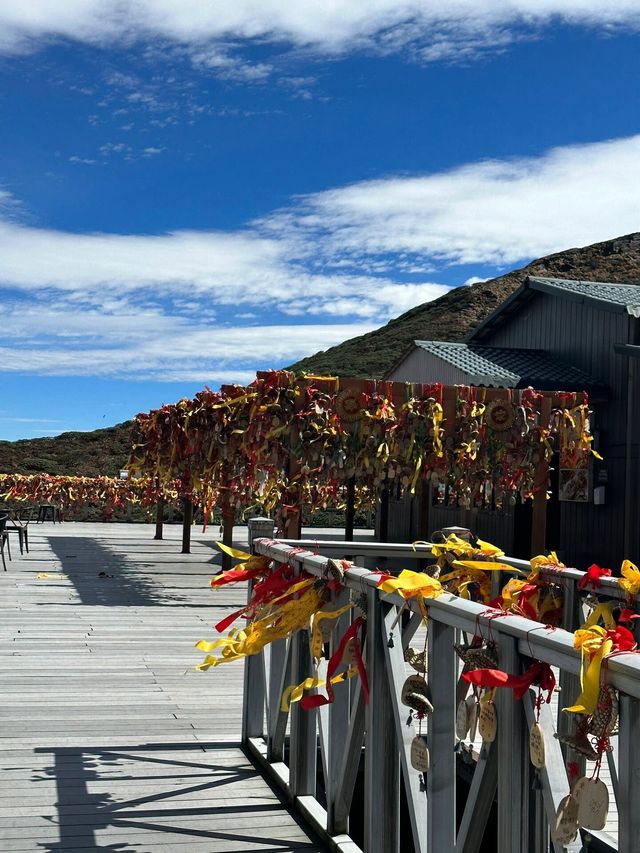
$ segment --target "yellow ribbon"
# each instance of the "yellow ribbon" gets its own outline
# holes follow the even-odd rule
[[[437,597],[444,591],[439,580],[435,579],[424,573],[419,573],[408,570],[403,570],[398,577],[388,578],[378,588],[387,593],[397,592],[405,599],[412,598],[417,596],[428,597]]]
[[[313,678],[308,678],[298,685],[289,685],[283,693],[281,701],[280,710],[285,713],[289,711],[290,704],[302,700],[305,691],[315,688],[321,688],[326,685],[326,681],[317,677]],[[337,684],[345,680],[345,678],[351,678],[356,675],[358,671],[356,665],[350,665],[348,669],[344,672],[336,675],[331,678],[331,685]]]
[[[606,632],[615,628],[611,605],[604,603],[596,607],[582,627],[574,633],[574,647],[581,650],[581,671],[580,675],[582,691],[575,704],[562,710],[572,713],[592,714],[596,708],[600,689],[600,672],[603,659],[612,652],[613,644],[612,640],[606,636]],[[605,627],[596,624],[601,618],[604,623]]]
[[[618,578],[618,586],[625,591],[630,599],[634,599],[640,592],[640,571],[635,564],[628,560],[624,560],[622,564],[621,571],[622,576]]]

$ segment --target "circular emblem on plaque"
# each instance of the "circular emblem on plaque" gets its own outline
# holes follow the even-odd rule
[[[487,404],[485,410],[485,421],[488,427],[495,431],[504,431],[509,429],[513,426],[515,419],[515,411],[513,406],[509,401],[496,399]]]
[[[362,395],[356,391],[345,389],[336,394],[335,409],[337,415],[345,422],[354,422],[360,418],[363,406]]]

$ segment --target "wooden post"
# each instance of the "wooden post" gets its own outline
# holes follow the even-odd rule
[[[549,473],[549,463],[543,456],[538,463],[534,479],[534,487],[535,491],[533,499],[531,530],[531,557],[544,553],[546,546],[547,496],[547,489]],[[546,428],[549,422],[551,410],[551,399],[548,395],[542,399],[540,421],[541,427]],[[544,452],[541,447],[540,453]]]
[[[155,533],[154,540],[163,540],[163,529],[164,513],[165,499],[161,496],[158,500],[156,508],[156,518]]]
[[[346,541],[353,541],[354,535],[355,505],[355,476],[351,476],[347,481],[347,487],[345,531],[344,537]]]
[[[186,497],[182,499],[183,509],[183,525],[182,548],[182,554],[190,554],[190,538],[193,515],[193,505],[191,499]]]
[[[226,505],[223,509],[222,527],[223,525],[223,544],[229,547],[233,547],[233,530],[235,518],[235,514],[234,510]],[[230,570],[232,566],[232,558],[230,555],[223,553],[222,558],[222,569],[226,571]]]

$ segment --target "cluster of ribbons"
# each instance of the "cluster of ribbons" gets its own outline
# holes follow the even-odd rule
[[[161,485],[152,476],[124,480],[107,476],[87,477],[39,474],[28,475],[12,474],[0,474],[0,500],[30,504],[45,503],[53,503],[66,510],[91,504],[101,506],[109,516],[115,509],[128,503],[139,504],[145,507],[155,505],[161,497],[168,501],[177,500],[176,484],[168,483]]]
[[[226,636],[212,641],[201,640],[195,646],[207,655],[197,669],[204,670],[261,652],[269,643],[284,639],[301,630],[311,627],[311,650],[315,665],[315,673],[298,685],[294,684],[286,688],[282,697],[283,709],[287,710],[291,702],[301,701],[302,708],[308,709],[331,703],[334,699],[334,685],[356,675],[360,676],[364,697],[368,702],[368,684],[361,651],[360,638],[364,624],[363,616],[356,617],[346,628],[327,664],[325,677],[320,675],[320,665],[324,655],[325,637],[324,628],[352,610],[352,603],[336,606],[336,599],[341,590],[340,567],[325,579],[319,579],[295,570],[286,562],[273,567],[269,559],[261,556],[252,556],[218,543],[222,551],[241,561],[236,567],[213,578],[210,585],[215,588],[250,580],[253,584],[251,598],[246,606],[221,620],[215,627],[219,633],[226,631],[233,622],[242,617],[248,620],[246,628],[232,628]],[[326,686],[326,696],[314,692]],[[304,695],[313,690],[313,695]]]
[[[443,386],[307,376],[300,381],[288,371],[261,372],[249,386],[224,386],[218,391],[204,390],[192,398],[136,417],[132,432],[130,471],[176,483],[183,496],[199,494],[206,513],[215,505],[228,513],[260,507],[280,521],[303,504],[311,511],[344,502],[348,482],[355,482],[356,503],[365,508],[371,506],[382,489],[413,493],[422,479],[447,486],[447,499],[471,506],[486,499],[489,487],[496,505],[507,496],[528,498],[544,484],[536,483],[537,463],[554,452],[548,438],[557,433],[561,446],[571,446],[580,460],[591,452],[586,398],[559,399],[548,424],[541,421],[541,395],[531,389],[513,390],[500,402],[507,415],[508,428],[498,428],[491,418],[486,389],[458,386],[448,390],[452,403],[445,403]]]

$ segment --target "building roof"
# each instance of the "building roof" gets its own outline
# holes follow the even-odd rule
[[[640,286],[631,284],[623,284],[569,280],[551,278],[529,277],[528,281],[529,285],[533,289],[588,301],[603,304],[612,309],[618,308],[636,318],[640,317]]]
[[[459,369],[468,375],[469,384],[511,388],[532,386],[540,390],[595,391],[601,394],[605,391],[604,385],[583,371],[564,361],[541,350],[520,349],[485,346],[471,342],[461,343],[416,340],[415,345]]]
[[[640,318],[640,285],[582,281],[566,279],[536,277],[530,276],[515,292],[502,303],[469,334],[467,341],[481,340],[498,327],[507,322],[508,318],[522,309],[523,304],[542,292],[561,298],[590,303],[599,308],[619,313],[626,313],[636,318]]]

